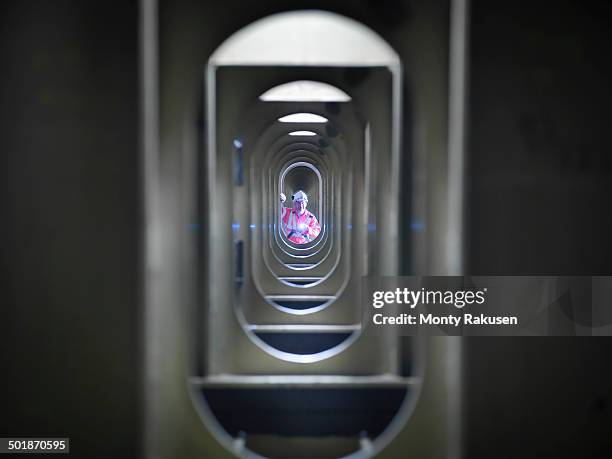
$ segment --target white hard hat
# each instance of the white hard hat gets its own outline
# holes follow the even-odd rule
[[[301,190],[300,190],[293,194],[292,199],[295,201],[308,201],[308,198],[305,192]]]

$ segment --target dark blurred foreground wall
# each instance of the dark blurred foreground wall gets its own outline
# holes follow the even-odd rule
[[[3,286],[0,306],[0,436],[70,436],[72,456],[96,458],[137,457],[139,433],[139,334],[137,286],[138,164],[137,1],[9,1],[0,2],[0,208],[1,222],[0,277]]]
[[[138,154],[137,1],[4,1],[0,6],[0,206],[2,243],[0,270],[3,292],[0,302],[0,435],[72,436],[74,457],[137,457],[139,448],[141,354],[138,287]],[[606,1],[494,2],[473,1],[471,105],[471,159],[469,237],[470,273],[483,275],[542,274],[612,274],[610,194],[612,190],[610,133],[612,99],[610,58],[612,13]],[[611,339],[546,338],[516,339],[473,338],[466,341],[465,442],[466,458],[563,457],[612,457]]]
[[[607,1],[497,2],[474,0],[472,22],[471,113],[471,161],[469,237],[470,273],[479,275],[612,275],[612,150],[611,146],[612,106],[612,3]],[[612,458],[612,338],[531,338],[471,338],[467,340],[465,423],[466,458]]]

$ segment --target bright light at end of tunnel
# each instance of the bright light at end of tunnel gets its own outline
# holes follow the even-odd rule
[[[280,118],[277,120],[283,123],[324,123],[328,121],[328,119],[322,116],[316,114],[310,113],[295,113],[293,114],[287,115]]]
[[[310,131],[294,131],[289,133],[290,136],[313,136],[318,135],[314,132]]]

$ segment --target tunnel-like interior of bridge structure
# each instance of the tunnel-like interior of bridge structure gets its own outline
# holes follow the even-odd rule
[[[399,91],[401,68],[397,55],[380,37],[359,23],[331,13],[301,12],[281,14],[256,22],[227,39],[210,58],[206,71],[208,140],[206,191],[210,230],[208,234],[210,288],[203,304],[205,346],[191,383],[204,423],[226,447],[242,457],[296,457],[290,448],[297,443],[304,458],[371,457],[400,431],[415,401],[421,379],[415,369],[417,344],[389,333],[371,335],[365,329],[360,285],[365,275],[393,275],[397,268],[397,218]],[[288,211],[298,190],[307,194],[307,210],[316,218],[321,229],[317,236],[301,244],[290,240],[281,217]],[[280,36],[287,36],[287,41],[276,39],[273,47],[253,49],[253,43],[269,43]],[[323,38],[332,34],[339,39],[331,44]],[[301,34],[286,33],[297,26]]]

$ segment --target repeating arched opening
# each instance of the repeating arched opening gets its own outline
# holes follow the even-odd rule
[[[312,213],[320,228],[320,226],[325,224],[325,217],[323,211],[323,182],[321,173],[316,166],[307,161],[298,161],[287,166],[281,174],[279,187],[285,196],[290,197],[294,201],[296,192],[301,192],[308,198],[307,203],[307,210]],[[287,239],[287,231],[285,230],[281,234]],[[282,218],[279,224],[282,228]],[[318,238],[318,234],[312,241]],[[302,229],[307,231],[307,228]]]
[[[307,447],[312,457],[344,457],[363,458],[374,456],[394,437],[409,416],[420,386],[420,378],[414,373],[416,346],[400,346],[395,335],[374,336],[363,333],[360,284],[364,275],[392,275],[396,266],[392,223],[396,218],[399,100],[399,61],[393,49],[371,30],[348,18],[316,10],[277,14],[246,27],[225,41],[211,56],[207,68],[208,183],[210,214],[210,278],[217,291],[211,293],[206,311],[209,317],[205,372],[191,381],[203,422],[226,447],[242,458],[281,457],[293,437],[308,438]],[[292,195],[298,190],[304,191],[322,226],[318,236],[304,244],[293,244],[282,231],[280,194]],[[241,407],[250,412],[239,418],[227,416]],[[333,431],[341,439],[323,440]],[[213,263],[228,260],[220,270]],[[287,422],[287,408],[291,410],[291,422]],[[378,252],[380,259],[369,258]]]

